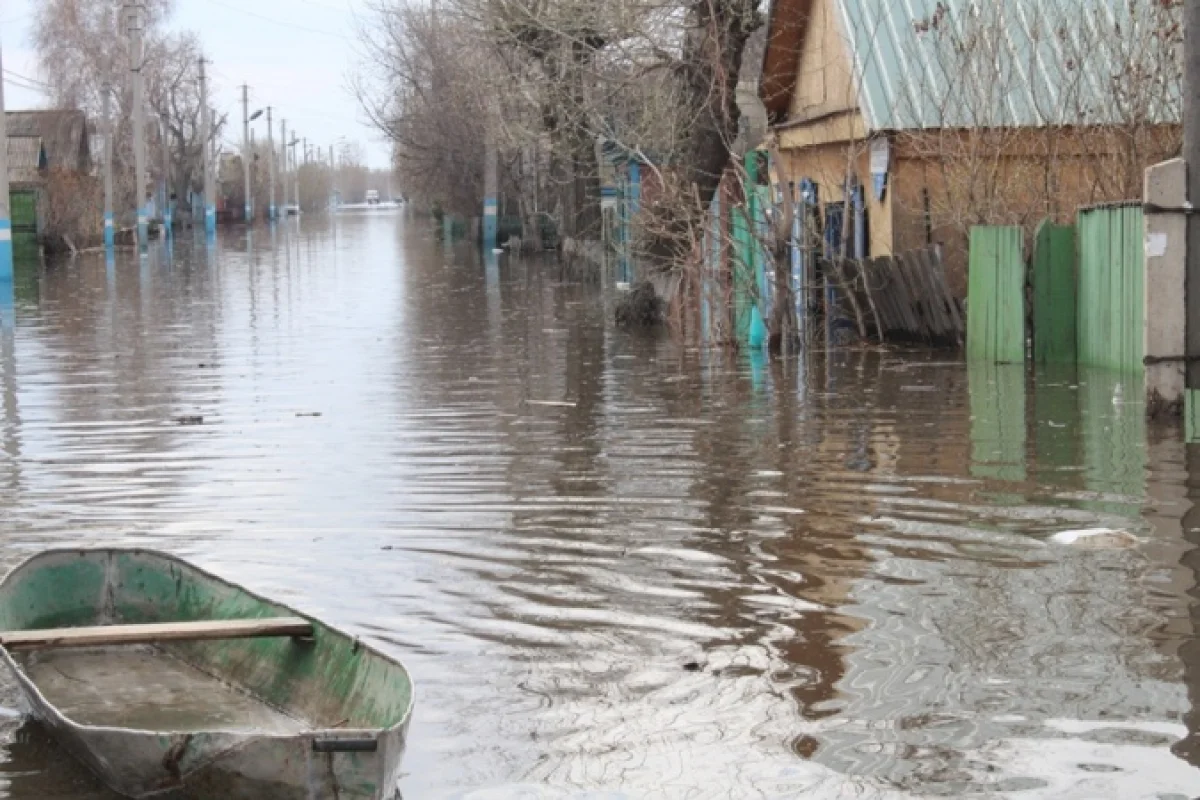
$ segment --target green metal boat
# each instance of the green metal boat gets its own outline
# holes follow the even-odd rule
[[[15,568],[0,585],[0,657],[15,676],[32,713],[73,754],[115,791],[130,797],[242,800],[389,800],[398,794],[397,783],[413,701],[413,684],[402,664],[352,637],[168,555],[140,549],[47,550]]]

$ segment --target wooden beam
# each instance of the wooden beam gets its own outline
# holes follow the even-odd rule
[[[198,641],[271,637],[312,637],[313,625],[307,620],[296,617],[161,623],[157,624],[119,625],[0,632],[0,645],[10,649],[31,649],[98,646],[129,644],[150,644],[167,642]]]

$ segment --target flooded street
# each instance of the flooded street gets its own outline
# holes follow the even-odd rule
[[[1200,794],[1200,647],[1193,637],[1200,535],[1200,451],[1189,455],[1177,431],[1146,431],[1139,384],[1075,369],[1027,381],[1022,367],[969,368],[951,355],[848,352],[786,364],[696,349],[671,338],[615,331],[605,288],[566,279],[555,266],[506,259],[489,269],[466,251],[445,252],[423,221],[379,212],[308,220],[288,234],[224,232],[215,253],[188,237],[107,269],[102,256],[18,272],[13,313],[0,341],[0,560],[5,569],[47,546],[118,544],[165,549],[358,635],[402,659],[417,681],[417,703],[401,787],[405,800],[450,797],[874,798],[996,796],[1027,798],[1190,798]],[[36,726],[15,717],[15,692],[5,677],[0,798],[79,800],[109,796]],[[1101,549],[1055,534],[1097,527],[1132,533]]]

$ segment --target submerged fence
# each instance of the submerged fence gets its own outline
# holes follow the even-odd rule
[[[1021,227],[977,227],[971,232],[968,355],[974,360],[998,363],[1025,361],[1029,341],[1036,364],[1074,363],[1102,367],[1126,373],[1140,373],[1144,368],[1144,213],[1140,202],[1081,208],[1075,225],[1042,224],[1034,238],[1031,263],[1025,261],[1025,233]]]

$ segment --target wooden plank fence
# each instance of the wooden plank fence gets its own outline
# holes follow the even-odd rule
[[[857,294],[867,322],[881,341],[909,342],[952,347],[961,346],[965,335],[965,313],[959,301],[954,298],[947,285],[939,247],[935,247],[855,262],[858,280],[854,281]]]

